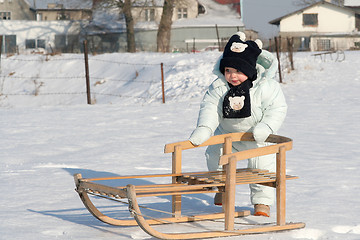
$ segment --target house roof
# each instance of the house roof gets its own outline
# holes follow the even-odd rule
[[[201,4],[205,9],[205,14],[199,14],[197,18],[193,19],[181,19],[175,22],[174,21],[174,26],[214,26],[216,25],[221,26],[237,26],[242,27],[245,25],[239,15],[233,7],[232,9],[232,5],[224,5],[212,0],[211,1],[207,0],[198,0],[199,4]]]
[[[145,0],[138,0],[134,2],[133,1],[133,6],[143,7],[146,6],[159,7],[163,7],[164,1],[162,0],[151,0],[153,1]]]
[[[352,12],[360,12],[349,7],[342,7],[335,4],[330,3],[325,1],[320,1],[303,8],[296,11],[283,16],[270,21],[268,22],[271,24],[275,25],[279,25],[281,20],[287,17],[300,13],[317,5],[323,4],[325,5],[329,5],[342,9],[346,9]],[[358,1],[360,0],[357,0]]]
[[[238,13],[232,8],[228,5],[223,5],[216,2],[212,0],[197,0],[198,3],[204,6],[205,10],[205,14],[199,14],[198,17],[194,18],[179,19],[174,21],[171,28],[194,27],[206,27],[210,26],[213,27],[216,25],[223,27],[244,27],[244,24],[240,18]],[[103,10],[104,9],[97,10],[95,9],[93,13],[94,19],[96,24],[100,22],[105,24],[110,22],[112,22],[106,19],[118,19],[118,11],[116,10],[111,13]],[[145,29],[158,29],[158,23],[152,21],[150,22],[137,22],[135,27]],[[152,4],[156,4],[163,5],[163,0],[156,0],[152,1],[146,0],[140,0],[142,1],[146,1]]]
[[[93,0],[80,0],[82,1],[76,0],[25,0],[31,8],[36,9],[48,9],[48,4],[60,4],[62,5],[64,9],[91,9],[93,4]]]

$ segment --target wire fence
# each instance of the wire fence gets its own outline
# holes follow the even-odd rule
[[[213,58],[204,58],[202,54],[188,53],[185,62],[183,53],[164,55],[163,62],[153,62],[160,58],[141,59],[147,55],[136,55],[123,54],[121,59],[116,58],[122,54],[109,55],[93,55],[89,57],[81,54],[71,54],[67,56],[38,54],[26,55],[18,55],[0,58],[0,106],[11,105],[20,102],[33,101],[35,96],[37,101],[51,101],[57,98],[56,102],[61,103],[61,101],[74,104],[83,103],[87,97],[87,104],[124,102],[124,98],[130,102],[149,102],[158,101],[187,99],[202,96],[208,86],[214,78],[204,81],[204,76],[211,74],[214,65],[221,53],[208,55]],[[289,70],[289,53],[279,52],[278,58],[282,66],[278,73]],[[85,70],[88,63],[89,71],[88,75]],[[41,97],[48,97],[41,100]],[[281,83],[281,74],[279,76]],[[27,96],[32,98],[23,98]]]
[[[80,54],[76,56],[16,55],[10,57],[2,58],[0,62],[0,106],[4,106],[11,102],[28,101],[47,96],[57,97],[63,99],[68,96],[69,99],[63,102],[84,103],[88,92],[91,96],[91,100],[88,104],[94,104],[98,102],[115,102],[120,100],[127,99],[132,102],[145,102],[161,101],[165,102],[165,99],[172,99],[181,98],[181,96],[191,97],[195,95],[188,92],[185,87],[181,88],[175,86],[181,84],[176,76],[176,74],[182,71],[191,72],[192,76],[183,79],[184,82],[193,80],[193,85],[198,85],[195,81],[206,73],[197,71],[198,65],[209,64],[208,73],[213,69],[210,66],[215,64],[216,59],[211,62],[204,60],[195,64],[186,64],[186,61],[180,65],[178,61],[164,62],[151,63],[151,60],[143,61],[138,61],[131,59],[131,61],[113,59],[112,57],[104,59],[104,55],[94,55],[89,57],[89,71],[90,89],[86,89],[86,78],[84,57]],[[55,67],[65,70],[61,71],[50,70]],[[31,99],[24,99],[25,96],[32,97]],[[139,92],[134,95],[134,89]],[[193,75],[196,71],[198,76]],[[14,100],[17,96],[19,100]]]

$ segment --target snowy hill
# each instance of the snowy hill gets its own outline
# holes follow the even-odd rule
[[[99,222],[85,208],[74,190],[73,173],[82,173],[84,177],[93,177],[136,174],[169,173],[171,169],[171,155],[162,153],[164,144],[187,139],[196,125],[199,103],[206,88],[213,81],[212,66],[221,53],[215,52],[194,54],[160,54],[156,53],[110,54],[90,56],[90,77],[94,106],[86,104],[83,54],[54,56],[28,55],[1,57],[0,103],[0,160],[0,188],[1,194],[0,239],[25,239],[29,240],[68,239],[150,239],[139,227],[114,227]],[[300,230],[240,237],[245,240],[334,239],[351,240],[360,239],[359,202],[360,197],[359,180],[359,126],[360,52],[347,52],[343,62],[322,61],[308,53],[295,53],[295,71],[289,72],[284,64],[282,87],[289,106],[288,114],[280,134],[294,139],[294,149],[288,153],[287,172],[300,178],[287,183],[287,221],[306,222],[306,228]],[[185,208],[187,212],[219,210],[212,203],[212,195],[184,196]],[[183,171],[204,171],[206,167],[203,150],[184,155]],[[251,209],[248,186],[238,188],[235,206]],[[130,216],[125,205],[110,209],[104,201],[98,206],[116,216]],[[161,208],[170,207],[169,198],[158,198],[152,202],[145,203],[148,207]],[[166,103],[162,104],[160,62],[164,63]],[[249,223],[275,222],[275,207],[272,207],[272,217],[268,219],[250,216]],[[185,225],[175,224],[172,229],[178,231],[185,230]],[[211,228],[219,223],[207,223]]]

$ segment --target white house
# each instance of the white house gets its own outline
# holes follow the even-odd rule
[[[320,51],[329,50],[346,50],[360,47],[360,20],[360,12],[358,7],[344,7],[333,4],[326,1],[321,1],[271,21],[268,23],[280,26],[279,35],[283,38],[294,38],[295,49],[302,50]]]
[[[97,52],[107,52],[126,51],[126,30],[124,19],[119,18],[119,10],[114,11],[101,8],[97,10],[93,4],[96,0],[16,0],[0,0],[0,12],[4,17],[0,22],[0,37],[2,37],[2,52],[7,54],[37,51],[50,52],[54,51],[67,52],[82,52],[82,40],[87,39],[89,43],[90,51]],[[244,30],[244,25],[235,10],[212,1],[206,0],[181,0],[174,10],[171,38],[171,49],[185,51],[195,48],[193,42],[197,49],[205,48],[215,40],[231,36],[235,31]],[[155,51],[157,30],[161,15],[163,0],[148,1],[144,0],[142,4],[133,6],[133,15],[136,19],[135,30],[135,39],[138,51]],[[204,39],[212,40],[201,44],[198,40],[204,41]],[[191,39],[191,44],[185,41]]]
[[[79,42],[79,33],[90,23],[86,21],[33,21],[15,20],[13,21],[0,21],[0,35],[3,35],[3,53],[25,52],[40,51],[46,50],[48,52],[64,50],[68,52],[80,52],[79,46],[77,49],[68,49],[80,44],[73,44],[70,42]]]

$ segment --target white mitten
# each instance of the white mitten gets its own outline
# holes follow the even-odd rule
[[[199,126],[193,131],[189,139],[189,140],[192,144],[196,146],[200,145],[210,138],[212,134],[212,130],[208,127],[203,126]]]
[[[272,131],[267,124],[263,123],[260,122],[260,123],[256,125],[253,131],[254,138],[257,143],[264,143],[265,141],[272,132]]]

